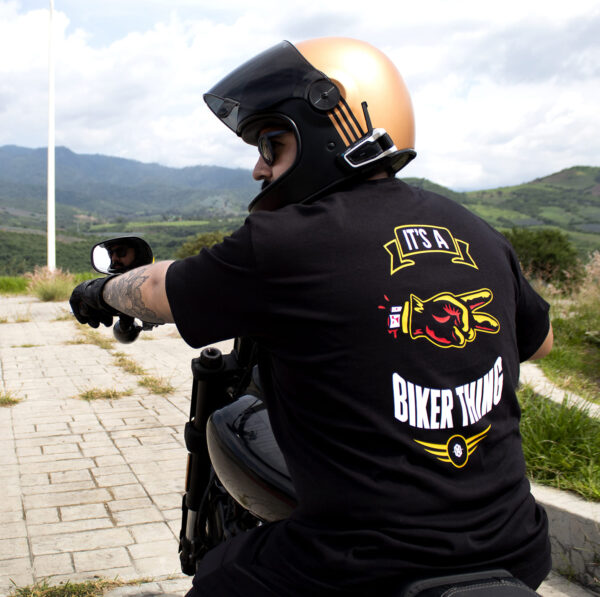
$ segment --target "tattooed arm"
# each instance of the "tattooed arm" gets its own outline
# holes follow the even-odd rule
[[[104,301],[117,310],[131,316],[150,323],[173,323],[173,318],[166,293],[165,282],[166,272],[172,261],[162,261],[151,265],[139,267],[124,274],[115,277],[108,281],[104,287],[102,294]]]

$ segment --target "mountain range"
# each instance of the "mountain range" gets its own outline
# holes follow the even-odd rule
[[[258,191],[259,185],[252,180],[249,170],[207,166],[173,168],[110,156],[77,154],[65,147],[57,147],[56,152],[56,183],[57,227],[65,233],[90,232],[115,221],[123,228],[126,222],[170,223],[174,221],[207,220],[230,218],[238,220],[246,215],[248,202]],[[600,249],[600,167],[575,166],[520,185],[478,191],[456,192],[426,179],[404,178],[405,182],[443,194],[461,203],[498,228],[526,226],[553,226],[564,230],[582,253]],[[0,229],[18,231],[45,230],[47,152],[45,148],[31,149],[9,145],[0,147]]]

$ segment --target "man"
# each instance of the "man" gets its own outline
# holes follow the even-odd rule
[[[110,260],[110,273],[122,273],[130,269],[136,257],[135,247],[131,246],[127,246],[123,244],[115,244],[109,245],[105,242]]]
[[[546,517],[529,492],[518,430],[520,412],[515,394],[521,360],[544,356],[553,345],[547,305],[523,278],[514,252],[504,238],[471,213],[448,199],[407,186],[392,176],[415,156],[411,100],[396,67],[374,47],[350,39],[326,38],[294,45],[284,42],[242,65],[204,96],[209,107],[228,126],[261,152],[252,176],[264,182],[244,225],[223,243],[186,260],[163,262],[76,289],[72,305],[80,321],[109,323],[113,309],[153,322],[175,322],[184,339],[194,347],[235,336],[252,336],[259,345],[259,370],[273,430],[285,457],[298,497],[298,506],[290,518],[241,535],[209,553],[201,563],[190,595],[355,595],[389,591],[408,578],[504,567],[532,587],[539,585],[551,567]]]

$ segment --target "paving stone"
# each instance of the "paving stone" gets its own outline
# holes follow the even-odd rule
[[[164,576],[173,574],[180,571],[180,564],[178,555],[176,549],[174,555],[165,555],[158,557],[154,557],[138,559],[135,561],[134,565],[136,569],[141,576]]]
[[[7,523],[17,522],[23,520],[24,520],[24,515],[23,511],[5,511],[0,508],[0,525]]]
[[[87,551],[77,552],[73,554],[73,559],[76,571],[81,572],[129,567],[132,563],[127,549],[123,547],[118,548],[98,549],[91,551]]]
[[[65,443],[56,445],[42,446],[43,454],[66,454],[71,453],[80,455],[79,444],[75,442],[69,444]]]
[[[157,522],[163,521],[164,519],[160,511],[156,507],[152,506],[150,507],[119,511],[113,513],[113,518],[118,526],[129,526],[137,524]]]
[[[61,521],[71,521],[83,519],[101,518],[107,516],[107,510],[104,503],[91,503],[91,504],[71,506],[60,507]]]
[[[107,489],[99,488],[101,489],[91,489],[79,491],[73,491],[53,493],[46,494],[42,503],[47,507],[54,506],[67,506],[87,503],[102,502],[110,501],[111,497]],[[40,507],[41,504],[38,496],[34,495],[28,495],[24,496],[25,509]]]
[[[92,531],[45,536],[47,537],[32,537],[31,540],[32,551],[33,555],[42,555],[69,552],[75,552],[114,547],[122,547],[132,544],[131,534],[125,528],[115,528],[113,529],[101,529]]]
[[[126,462],[122,455],[112,455],[108,456],[101,456],[95,457],[95,467],[110,466],[117,465],[126,464]]]
[[[60,553],[62,554],[43,555],[34,557],[33,566],[35,573],[37,577],[43,577],[69,574],[74,572],[74,568],[71,555],[67,553]]]
[[[113,522],[104,512],[104,517],[83,519],[70,521],[61,521],[57,523],[46,523],[42,525],[28,525],[29,537],[38,537],[52,535],[64,534],[98,529],[113,528]]]
[[[48,485],[50,482],[50,477],[48,473],[36,473],[32,474],[26,474],[22,475],[20,479],[20,483],[21,487]]]
[[[138,482],[138,480],[135,475],[130,472],[126,473],[107,475],[94,475],[98,486],[103,487],[110,487],[128,485],[134,484]]]
[[[145,497],[147,494],[143,487],[137,484],[130,485],[124,485],[110,488],[115,500],[127,499],[132,498]]]
[[[88,469],[96,465],[94,461],[88,458],[76,458],[78,459],[57,460],[46,462],[42,462],[26,464],[22,464],[20,468],[23,474],[33,473],[41,473],[45,472],[49,473],[63,471],[70,471],[75,470]]]
[[[22,493],[25,496],[32,496],[62,493],[95,489],[96,485],[88,474],[88,480],[84,481],[75,481],[63,483],[51,483],[48,485],[33,486],[22,487]]]
[[[135,561],[143,558],[170,556],[173,552],[178,554],[178,542],[174,537],[169,540],[155,541],[144,543],[138,543],[128,546],[127,548]]]
[[[0,537],[3,539],[7,539],[27,536],[25,521],[21,521],[11,522],[7,522],[3,524],[0,528]]]
[[[91,481],[92,479],[89,469],[83,469],[81,470],[75,470],[63,472],[54,472],[50,473],[50,480],[52,484],[58,484],[71,482],[86,481]]]
[[[148,543],[153,541],[170,540],[175,536],[167,524],[163,522],[164,523],[154,523],[132,526],[128,528],[134,538],[136,543]]]
[[[54,507],[49,508],[32,508],[27,510],[26,517],[28,524],[37,524],[58,522],[60,521],[58,508]]]
[[[121,500],[116,500],[106,503],[111,512],[120,512],[122,511],[148,507],[152,506],[152,502],[149,497],[144,497],[140,498],[137,498]]]
[[[19,559],[25,557],[29,557],[29,548],[26,538],[11,538],[9,539],[0,539],[0,560],[13,559]]]
[[[184,492],[183,483],[182,484],[182,490],[178,492],[163,493],[159,494],[153,495],[153,500],[160,509],[163,510],[175,508],[180,508],[181,504],[182,496]],[[183,475],[181,478],[184,479]]]
[[[89,470],[95,476],[109,475],[125,473],[131,472],[132,469],[126,464],[121,464],[117,465],[97,467],[95,467]]]
[[[20,587],[32,585],[34,581],[33,573],[28,570],[21,572],[12,572],[6,575],[0,574],[0,595],[8,595],[14,591],[16,585]]]

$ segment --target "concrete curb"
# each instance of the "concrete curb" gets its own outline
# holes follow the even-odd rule
[[[553,488],[533,485],[532,492],[537,501],[545,507],[549,520],[554,570],[574,580],[600,595],[600,503],[591,503],[569,493],[560,491]]]

